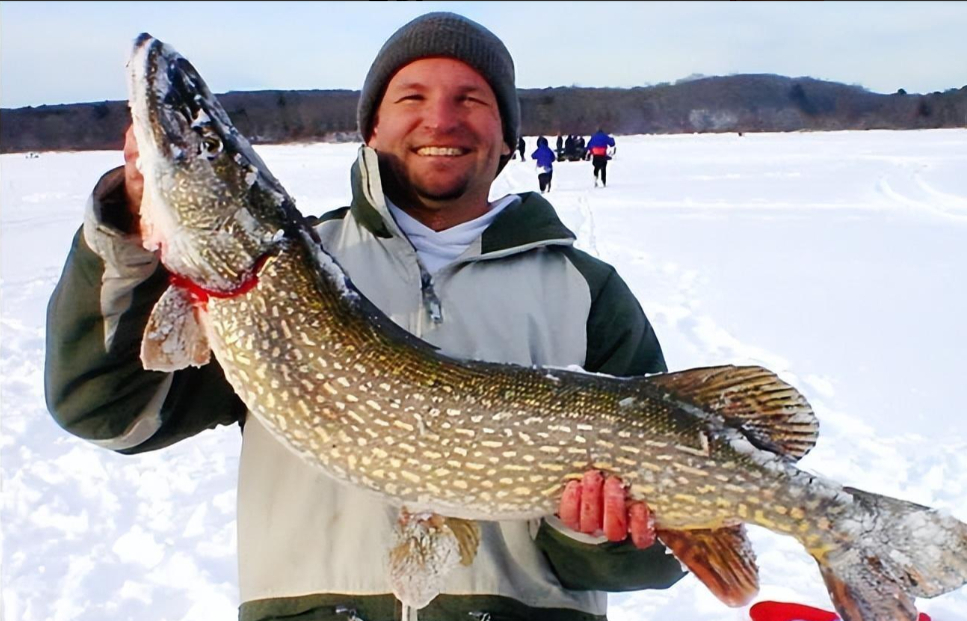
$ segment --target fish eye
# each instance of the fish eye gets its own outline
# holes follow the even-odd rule
[[[222,151],[223,143],[217,135],[213,134],[207,134],[202,137],[200,148],[200,152],[204,155],[211,159],[218,155]]]

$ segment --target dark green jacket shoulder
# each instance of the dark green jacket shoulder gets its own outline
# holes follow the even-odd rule
[[[87,207],[87,221],[75,236],[61,276],[48,304],[45,373],[45,392],[48,408],[57,423],[72,434],[118,452],[131,453],[161,448],[209,428],[238,421],[245,411],[216,363],[168,374],[143,370],[140,359],[140,341],[151,310],[168,285],[167,273],[154,256],[114,226],[116,212],[123,210],[123,171],[119,168],[106,173],[96,186]]]

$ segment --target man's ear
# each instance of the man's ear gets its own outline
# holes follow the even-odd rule
[[[378,112],[374,113],[372,125],[369,134],[368,138],[364,136],[364,141],[367,146],[372,146],[373,141],[376,139],[378,133],[379,117]]]

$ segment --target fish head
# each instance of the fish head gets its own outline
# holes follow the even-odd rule
[[[161,261],[170,272],[212,292],[230,292],[256,271],[259,262],[282,243],[286,229],[302,219],[290,197],[241,133],[237,129],[192,64],[167,44],[145,33],[137,37],[128,65],[129,102],[139,153],[138,165],[144,178],[144,196],[141,208],[141,230],[145,248],[160,252]]]

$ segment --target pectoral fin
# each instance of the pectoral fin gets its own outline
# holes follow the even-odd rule
[[[148,370],[171,372],[191,366],[201,367],[209,362],[211,351],[206,334],[200,320],[200,314],[204,312],[195,305],[186,289],[170,285],[152,310],[142,338],[141,357],[144,368]]]
[[[658,537],[680,561],[724,603],[732,607],[743,606],[752,600],[759,591],[758,570],[753,549],[742,524],[731,527],[686,531],[658,530]]]

